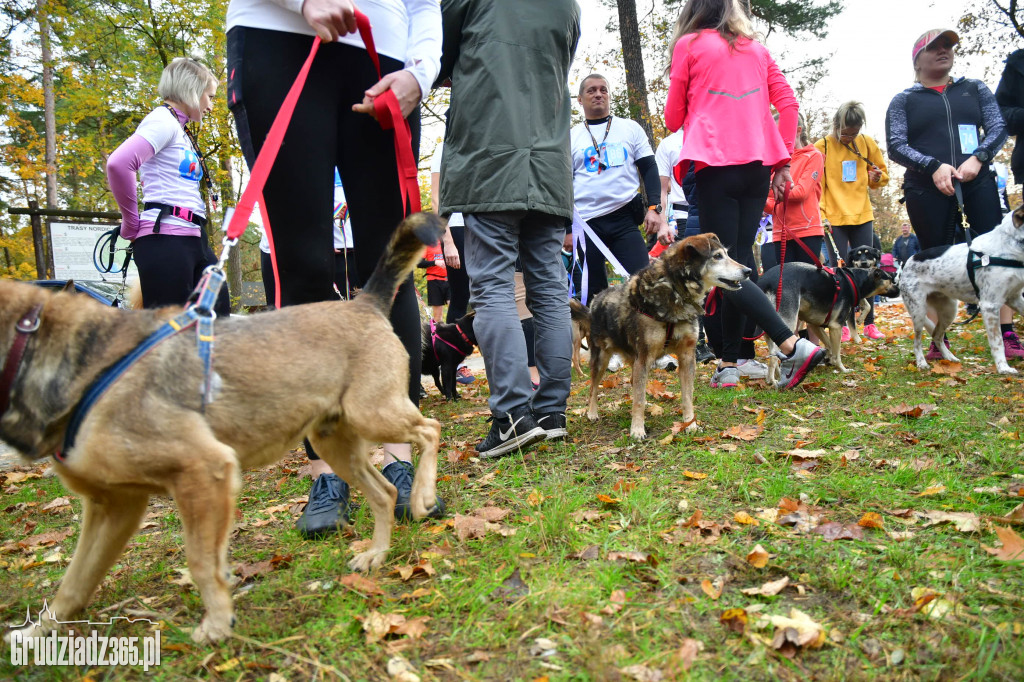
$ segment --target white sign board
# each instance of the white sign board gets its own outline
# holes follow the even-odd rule
[[[119,281],[122,276],[119,272],[111,273],[101,273],[94,264],[94,248],[101,235],[113,228],[111,224],[55,222],[49,222],[55,274],[55,279],[96,280],[101,279]],[[124,250],[130,243],[126,240],[119,238],[114,258],[114,270],[120,269],[124,257]],[[128,280],[133,282],[139,277],[134,261],[129,266]],[[109,253],[103,253],[103,260],[109,260]]]

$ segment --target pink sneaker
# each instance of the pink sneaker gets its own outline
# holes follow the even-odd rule
[[[943,359],[941,352],[933,340],[931,343],[928,353],[926,355],[926,360],[934,361]],[[944,338],[943,340],[947,349],[950,348],[949,340]]]
[[[1014,331],[1008,331],[1003,334],[1004,349],[1005,357],[1008,358],[1019,358],[1024,357],[1024,348]]]
[[[851,335],[850,331],[848,327],[844,325],[842,328],[841,342],[849,342],[851,339]]]
[[[874,324],[869,324],[864,326],[864,335],[871,339],[881,339],[886,338],[884,334],[880,332]]]

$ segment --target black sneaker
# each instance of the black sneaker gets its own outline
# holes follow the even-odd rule
[[[490,431],[487,437],[475,447],[481,458],[490,458],[502,456],[514,450],[520,449],[546,439],[546,430],[538,425],[531,413],[530,408],[525,405],[514,409],[505,417],[493,417]]]
[[[696,345],[695,350],[695,358],[697,363],[706,364],[716,359],[716,356],[704,339],[700,339]]]
[[[296,529],[305,537],[311,539],[325,536],[350,525],[349,514],[349,485],[334,473],[320,475],[313,483],[302,515],[296,523]]]
[[[382,474],[397,490],[397,497],[394,514],[397,521],[408,521],[413,519],[410,500],[415,471],[413,465],[409,462],[397,460],[384,467]],[[428,518],[440,518],[444,516],[445,508],[443,500],[437,495],[435,507],[428,513]]]
[[[536,422],[545,432],[546,440],[559,440],[567,437],[566,416],[564,412],[557,411],[542,414],[534,413],[533,415]]]

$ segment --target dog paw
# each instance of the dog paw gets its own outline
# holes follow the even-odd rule
[[[387,551],[385,550],[370,550],[358,554],[349,561],[348,565],[351,570],[358,572],[368,572],[379,567],[383,564]]]
[[[630,438],[637,440],[643,440],[647,438],[646,430],[642,428],[639,429],[631,428],[630,433]]]
[[[12,630],[5,633],[3,638],[4,642],[13,646],[18,644],[23,640],[32,638],[43,637],[49,634],[54,628],[41,624],[32,624],[23,628]]]
[[[1019,374],[1018,370],[1013,368],[1008,365],[1004,367],[997,367],[998,373],[1008,375],[1015,375]]]
[[[684,429],[685,432],[690,433],[695,433],[701,431],[701,427],[697,423],[695,419],[692,419],[687,425]]]
[[[200,625],[193,630],[191,637],[194,642],[201,644],[211,644],[221,641],[230,637],[232,633],[232,618],[217,618],[207,615],[203,620]]]
[[[595,411],[591,412],[591,411],[586,412],[586,416],[590,421],[595,422],[599,420],[598,413]]]

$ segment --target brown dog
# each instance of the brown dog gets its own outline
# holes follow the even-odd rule
[[[590,333],[591,321],[589,308],[574,298],[569,301],[570,306],[572,337],[573,350],[572,357],[572,366],[582,377],[583,373],[581,362],[581,349],[585,339],[589,350],[590,342]]]
[[[150,494],[170,494],[181,513],[187,561],[206,608],[206,616],[192,634],[195,641],[217,641],[230,635],[234,620],[229,584],[228,543],[241,469],[267,466],[307,435],[318,453],[341,477],[361,490],[374,514],[372,545],[348,563],[356,571],[381,566],[390,545],[396,491],[368,460],[372,442],[411,442],[423,454],[413,484],[411,504],[415,518],[423,518],[434,505],[440,423],[423,417],[409,398],[408,356],[387,319],[397,285],[409,275],[428,244],[440,239],[442,222],[432,214],[414,214],[401,224],[367,285],[355,300],[300,305],[249,317],[219,320],[215,328],[214,401],[201,408],[201,366],[192,329],[169,337],[134,364],[93,405],[82,421],[75,443],[54,466],[65,485],[82,497],[84,510],[82,528],[75,554],[50,609],[57,620],[66,621],[83,609],[144,515]],[[179,311],[167,309],[126,312],[104,307],[81,296],[50,292],[25,284],[0,280],[0,357],[8,357],[16,336],[15,326],[34,306],[41,305],[38,330],[29,335],[22,363],[9,389],[10,408],[0,416],[0,437],[33,461],[50,456],[61,448],[73,409],[96,378]],[[362,380],[365,367],[377,368],[372,383]],[[55,625],[45,622],[31,634],[44,634]]]
[[[591,304],[591,380],[588,419],[598,420],[597,399],[600,384],[612,355],[619,352],[632,367],[632,404],[630,436],[639,439],[646,438],[644,418],[647,378],[651,364],[664,353],[674,353],[678,360],[683,415],[687,431],[697,430],[693,406],[693,388],[696,365],[695,356],[699,316],[703,315],[703,302],[708,291],[715,286],[735,291],[751,270],[731,259],[717,236],[702,233],[677,242],[664,251],[661,257],[654,260],[623,283],[600,292]]]

